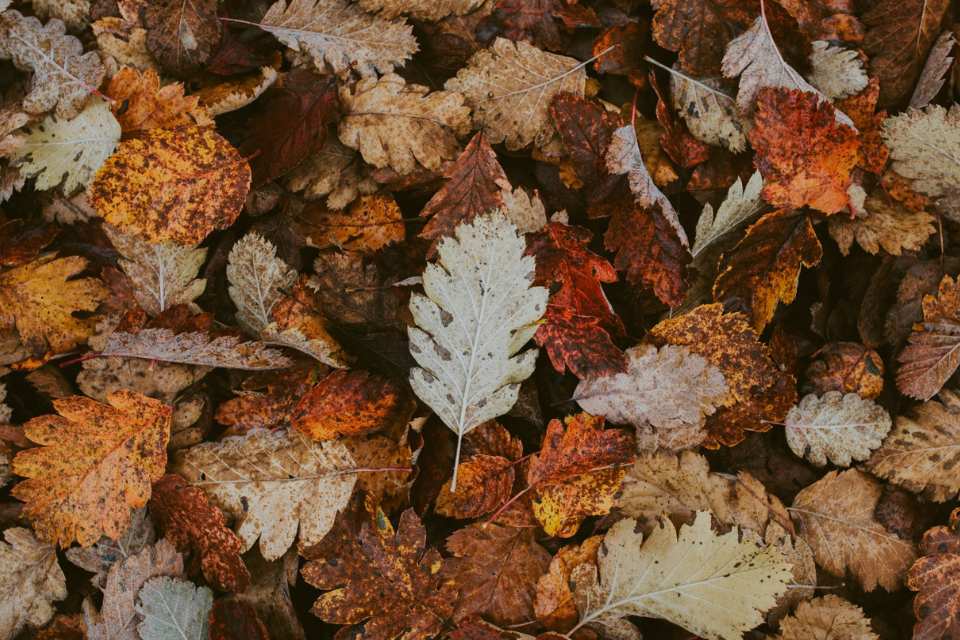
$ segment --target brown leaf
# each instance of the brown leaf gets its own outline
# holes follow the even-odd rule
[[[915,325],[907,345],[898,356],[897,387],[904,395],[927,401],[939,391],[960,365],[960,350],[956,349],[960,341],[960,284],[949,276],[943,276],[936,295],[924,295],[922,301],[923,321]]]
[[[911,566],[907,580],[908,589],[918,592],[914,601],[914,612],[917,619],[913,632],[913,640],[934,640],[955,638],[960,627],[960,553],[960,509],[955,509],[950,516],[949,525],[931,528],[924,535],[920,545],[920,551],[923,555]]]
[[[665,49],[679,53],[680,70],[697,77],[720,75],[720,63],[727,45],[737,31],[749,27],[756,12],[745,7],[743,2],[735,0],[657,0],[655,4],[656,14],[653,21],[653,36],[656,43]]]
[[[646,63],[641,60],[650,43],[649,25],[645,22],[629,21],[621,25],[617,24],[608,27],[599,34],[594,42],[592,52],[594,56],[601,56],[593,63],[597,73],[623,75],[635,86],[642,89],[646,87]]]
[[[178,76],[185,76],[195,71],[210,58],[220,42],[221,27],[217,12],[217,0],[193,0],[186,2],[179,0],[160,0],[143,5],[142,20],[146,32],[146,47],[166,71]]]
[[[833,342],[825,345],[815,354],[816,358],[809,365],[804,376],[806,384],[812,392],[822,395],[830,391],[839,391],[843,393],[855,393],[864,398],[871,399],[877,398],[883,390],[884,380],[884,365],[881,356],[875,351],[855,342]]]
[[[576,567],[586,563],[595,564],[598,550],[603,540],[602,536],[596,535],[588,538],[579,544],[571,544],[561,548],[550,562],[547,572],[538,579],[533,609],[539,622],[552,631],[567,632],[574,627],[579,620],[580,614],[576,605],[570,583],[571,574]]]
[[[131,67],[122,67],[111,79],[105,94],[114,100],[112,107],[124,133],[128,134],[154,128],[173,129],[192,125],[205,126],[215,123],[205,108],[200,106],[198,97],[184,95],[184,86],[180,83],[174,83],[161,86],[159,77],[153,69],[147,69],[143,72]]]
[[[405,396],[405,392],[390,380],[381,376],[363,371],[350,371],[342,370],[331,373],[303,395],[293,411],[290,421],[293,428],[315,440],[331,440],[345,435],[350,436],[361,435],[376,431],[391,431],[399,423],[404,423],[409,415],[410,400]]]
[[[179,475],[167,474],[154,483],[149,505],[151,514],[158,523],[160,531],[182,552],[193,549],[198,553],[204,577],[217,588],[224,591],[243,591],[249,583],[250,575],[240,555],[243,546],[241,541],[227,526],[222,512],[208,501],[206,493],[201,489],[191,485]]]
[[[311,387],[311,372],[309,368],[296,367],[291,369],[251,377],[244,381],[244,385],[237,391],[237,397],[222,402],[217,408],[215,419],[218,423],[231,428],[238,434],[257,427],[272,428],[287,422],[296,404]]]
[[[339,249],[361,253],[374,253],[389,245],[401,242],[405,239],[405,229],[401,211],[394,198],[387,194],[364,195],[353,202],[349,209],[344,211],[333,210],[316,203],[309,204],[297,219],[304,227],[307,243],[320,248],[335,247]]]
[[[248,602],[241,600],[216,599],[210,612],[209,629],[209,640],[271,640],[271,637],[265,625],[259,616],[254,606]]]
[[[456,493],[451,492],[449,482],[444,485],[436,501],[435,511],[442,515],[458,519],[476,518],[490,513],[505,503],[510,497],[514,486],[515,470],[509,459],[500,456],[477,454],[465,459],[458,467],[458,481]]]
[[[374,260],[353,252],[326,252],[319,255],[314,263],[315,278],[311,279],[318,305],[332,322],[348,324],[372,324],[387,325],[394,324],[400,311],[400,289],[389,286],[393,276],[385,274],[378,266]]]

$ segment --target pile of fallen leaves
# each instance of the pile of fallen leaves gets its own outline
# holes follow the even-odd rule
[[[960,4],[940,0],[0,0],[0,640],[431,640],[831,640],[960,639],[960,242],[960,66],[954,63]]]

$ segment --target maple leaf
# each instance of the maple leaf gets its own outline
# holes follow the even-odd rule
[[[859,58],[857,51],[843,48],[822,40],[818,40],[812,43],[813,50],[810,56],[811,70],[809,76],[810,83],[831,101],[850,96],[858,93],[868,86],[868,77]]]
[[[957,348],[960,337],[960,284],[949,276],[944,276],[935,295],[922,295],[923,322],[914,325],[907,345],[898,356],[897,387],[903,394],[922,400],[929,400],[939,391],[960,365],[960,352]]]
[[[738,112],[735,100],[724,92],[721,81],[715,78],[698,78],[689,77],[673,69],[669,69],[671,76],[671,100],[674,108],[684,120],[691,134],[699,140],[712,145],[721,145],[735,154],[746,150],[747,142],[744,127]]]
[[[913,543],[887,531],[876,519],[874,511],[882,492],[881,483],[855,468],[841,472],[832,471],[798,493],[789,511],[797,524],[799,535],[809,544],[820,567],[835,575],[842,576],[849,572],[866,592],[880,586],[889,591],[895,590],[902,582],[907,570],[916,557]]]
[[[956,566],[960,552],[960,509],[956,509],[950,514],[949,525],[933,527],[924,533],[920,546],[921,556],[910,569],[907,580],[907,588],[917,592],[914,602],[914,613],[917,620],[913,630],[913,639],[918,640],[933,640],[952,637],[960,623],[960,611],[957,607],[959,591]]]
[[[596,566],[585,564],[576,568],[571,576],[581,617],[574,631],[585,626],[622,633],[629,623],[622,619],[629,615],[666,619],[704,638],[717,639],[738,637],[763,621],[762,613],[774,605],[777,597],[783,594],[791,577],[790,563],[778,548],[762,545],[754,534],[733,530],[720,536],[712,532],[710,512],[698,512],[692,525],[683,525],[678,533],[670,521],[665,518],[646,540],[635,528],[636,522],[631,519],[620,520],[604,535],[604,543],[598,552]]]
[[[835,595],[828,595],[806,602],[800,603],[793,615],[785,617],[780,623],[780,633],[775,640],[800,640],[813,637],[824,637],[833,640],[879,640],[879,636],[874,632],[868,619],[861,608]]]
[[[879,477],[937,502],[952,500],[960,491],[960,481],[953,470],[957,454],[954,450],[960,442],[960,399],[954,392],[944,390],[940,395],[940,401],[931,400],[917,406],[908,413],[897,416],[891,433],[866,463],[868,470]]]
[[[309,584],[327,592],[319,597],[310,611],[326,622],[345,625],[334,637],[338,640],[355,637],[365,640],[391,640],[400,637],[410,640],[425,640],[440,633],[453,608],[451,593],[441,588],[443,559],[435,549],[426,547],[426,531],[413,509],[402,512],[396,531],[382,511],[373,508],[363,515],[341,513],[333,530],[321,545],[306,549],[304,554],[308,561],[302,568],[303,579]],[[391,584],[384,581],[384,576],[391,576]]]
[[[419,165],[434,171],[439,170],[443,161],[455,159],[459,152],[457,137],[466,135],[471,129],[470,109],[464,105],[464,95],[452,90],[430,92],[428,87],[408,83],[397,74],[388,74],[378,79],[368,78],[359,81],[354,89],[342,88],[340,94],[345,114],[339,123],[338,134],[341,142],[348,147],[358,150],[366,162],[378,168],[390,167],[402,175],[411,174]]]
[[[36,177],[35,188],[42,190],[61,186],[64,194],[69,195],[87,186],[120,141],[120,127],[106,103],[101,100],[94,100],[76,116],[68,120],[49,115],[40,123],[25,130],[26,138],[12,153],[12,159],[24,177]]]
[[[780,302],[790,304],[796,295],[801,268],[817,266],[822,256],[822,248],[808,216],[783,209],[765,215],[747,228],[745,237],[729,252],[723,255],[713,290],[713,299],[727,303],[734,300],[739,307],[749,312],[754,329],[761,332],[771,320]]]
[[[343,145],[335,135],[328,135],[323,147],[287,174],[288,187],[295,192],[303,191],[308,200],[326,197],[325,203],[329,209],[342,209],[356,199],[358,195],[370,195],[378,189],[378,185],[366,174],[366,167],[358,152]]]
[[[343,0],[277,0],[267,11],[257,26],[272,34],[286,46],[307,56],[321,73],[328,70],[341,76],[354,69],[364,77],[391,73],[394,67],[400,66],[418,50],[417,43],[412,33],[412,27],[403,20],[393,21],[366,13],[358,6]]]
[[[45,625],[54,615],[53,602],[67,598],[66,579],[58,563],[55,546],[40,542],[28,528],[12,527],[4,531],[5,542],[0,542],[0,595],[3,603],[0,607],[0,638],[15,638],[26,626],[37,627]]]
[[[781,370],[773,360],[770,348],[760,342],[759,337],[742,313],[725,313],[721,304],[702,305],[683,315],[662,321],[651,329],[647,339],[659,344],[665,343],[685,346],[693,353],[701,356],[720,370],[726,383],[733,403],[719,407],[714,415],[707,418],[708,436],[704,446],[715,448],[720,444],[733,447],[744,439],[746,431],[768,431],[772,422],[781,422],[796,400],[795,380],[792,375]]]
[[[308,231],[307,241],[308,245],[322,248],[332,246],[349,251],[356,251],[362,253],[373,253],[387,246],[405,240],[405,230],[401,210],[392,196],[385,194],[361,196],[346,211],[338,211],[315,205],[307,205],[298,220]]]
[[[436,500],[435,511],[439,514],[458,519],[476,518],[492,512],[506,502],[511,496],[515,478],[515,473],[511,460],[498,455],[475,454],[465,459],[458,467],[458,486],[456,494],[451,491],[449,483],[443,486]]]
[[[588,515],[602,515],[610,510],[624,472],[623,467],[632,461],[634,447],[633,438],[623,431],[603,428],[604,418],[581,413],[559,420],[552,420],[547,426],[540,453],[532,455],[527,471],[527,484],[534,491],[533,511],[548,535],[569,537],[575,534],[583,518]]]
[[[824,466],[828,460],[837,466],[846,467],[854,460],[864,460],[868,458],[872,450],[879,447],[891,426],[890,416],[885,410],[874,402],[852,393],[844,394],[838,391],[830,391],[820,396],[810,394],[804,397],[797,406],[790,410],[785,420],[785,430],[788,445],[796,455],[804,457],[817,466]]]
[[[446,539],[446,547],[453,557],[445,559],[441,575],[459,594],[453,616],[455,623],[473,616],[480,616],[496,624],[509,625],[528,621],[533,615],[533,602],[537,579],[547,570],[551,556],[535,539],[533,530],[491,524],[474,524],[454,532]]]
[[[617,276],[613,266],[587,248],[591,235],[588,230],[555,222],[550,224],[542,231],[528,238],[528,252],[536,258],[535,283],[553,289],[543,321],[534,337],[538,345],[545,348],[555,370],[561,374],[567,369],[581,379],[617,373],[626,370],[626,358],[611,338],[624,332],[623,325],[604,294],[602,283],[616,282]]]
[[[112,76],[106,90],[106,95],[114,101],[113,108],[122,130],[129,133],[154,128],[172,129],[192,125],[206,126],[214,124],[212,117],[199,103],[199,97],[184,95],[184,86],[180,83],[171,83],[161,87],[159,75],[153,69],[147,69],[141,73],[137,68],[123,67]]]
[[[727,0],[716,2],[708,0],[656,0],[654,7],[656,11],[653,21],[653,37],[657,44],[666,49],[679,53],[679,62],[681,70],[696,76],[715,75],[719,72],[719,61],[736,28],[745,28],[750,22],[752,12]]]
[[[952,65],[954,58],[950,55],[956,43],[955,35],[949,30],[945,30],[939,36],[931,49],[910,100],[909,107],[915,109],[922,109],[932,102],[943,86],[946,80],[946,76]]]
[[[944,0],[880,0],[866,9],[862,17],[866,30],[863,47],[870,60],[870,74],[879,78],[881,105],[890,106],[899,103],[908,96],[918,77],[926,57],[939,33],[940,25],[950,5]]]
[[[389,431],[404,422],[408,413],[409,403],[400,387],[387,378],[363,371],[334,371],[301,396],[290,418],[291,427],[315,440],[334,440],[341,436],[355,436],[377,431]]]
[[[182,76],[199,69],[211,56],[220,43],[221,27],[217,12],[217,2],[213,0],[192,0],[188,3],[177,0],[159,0],[143,7],[142,22],[146,32],[146,46],[153,58],[167,71],[175,75]]]
[[[723,375],[718,368],[685,347],[669,345],[659,348],[649,345],[639,345],[627,350],[628,367],[626,372],[582,380],[575,390],[573,399],[585,410],[595,415],[601,415],[618,424],[633,424],[637,429],[639,450],[654,450],[658,448],[679,449],[694,447],[702,443],[706,436],[705,416],[712,414],[717,406],[728,403],[729,391]]]
[[[105,69],[97,52],[83,53],[83,47],[78,39],[65,33],[66,29],[62,20],[52,19],[44,25],[35,17],[21,15],[17,10],[8,10],[0,14],[0,59],[10,59],[17,69],[32,72],[27,85],[22,107],[27,113],[38,115],[55,109],[56,116],[61,119],[69,119],[78,115],[91,93],[95,93],[105,74]]]
[[[260,551],[267,560],[277,559],[292,545],[299,529],[299,542],[302,548],[318,543],[331,528],[337,511],[347,504],[357,477],[351,473],[354,463],[348,450],[339,441],[314,442],[297,432],[286,430],[272,432],[256,428],[241,437],[229,437],[217,442],[206,442],[188,449],[175,459],[172,470],[206,491],[213,503],[229,516],[238,520],[237,533],[243,543],[243,551],[249,550],[259,537]]]
[[[864,206],[867,215],[850,220],[842,216],[834,216],[830,218],[828,225],[829,232],[837,243],[843,255],[849,255],[850,249],[854,241],[866,252],[875,255],[882,250],[891,255],[900,256],[904,250],[915,251],[919,250],[936,230],[934,224],[935,218],[925,211],[912,211],[899,202],[881,192],[876,191],[867,196]]]
[[[212,592],[207,587],[198,587],[191,582],[166,576],[152,578],[143,584],[136,609],[143,618],[137,629],[142,640],[206,640],[208,636],[208,616],[213,600]]]
[[[430,22],[434,22],[451,15],[465,15],[475,10],[483,4],[485,0],[360,0],[358,4],[365,10],[372,13],[376,13],[387,19],[393,19],[401,15],[408,15],[415,19]]]
[[[411,294],[410,308],[415,324],[408,329],[411,354],[420,366],[410,371],[410,382],[414,391],[458,437],[458,451],[464,434],[480,424],[505,413],[516,403],[520,383],[533,372],[537,351],[532,349],[517,353],[536,331],[536,323],[546,310],[547,290],[533,286],[535,259],[524,255],[525,244],[514,226],[499,215],[476,217],[471,224],[461,224],[455,229],[455,238],[444,238],[438,247],[439,261],[427,266],[423,278],[426,295]],[[456,489],[456,455],[452,491]]]
[[[764,178],[763,197],[773,205],[794,208],[809,206],[831,215],[848,207],[848,190],[851,184],[851,172],[858,159],[859,141],[855,129],[836,123],[834,107],[811,94],[792,90],[763,88],[757,95],[757,108],[754,120],[755,125],[748,137],[757,154],[755,162]]]
[[[155,316],[176,305],[191,303],[203,293],[207,281],[196,277],[206,258],[207,252],[206,248],[185,247],[172,242],[156,243],[148,242],[135,235],[123,233],[110,225],[106,224],[101,227],[114,247],[122,257],[117,262],[133,283],[133,293],[140,307],[149,314]]]
[[[117,150],[101,167],[89,189],[90,202],[99,215],[122,231],[136,233],[153,242],[171,241],[186,245],[198,244],[214,229],[226,228],[237,219],[250,185],[250,167],[234,147],[212,129],[188,125],[174,130],[152,129],[135,138],[122,141]]]
[[[923,194],[946,201],[956,197],[957,183],[960,178],[960,164],[944,159],[960,157],[960,106],[954,105],[948,110],[938,105],[930,105],[922,110],[911,110],[886,119],[883,124],[883,139],[890,150],[891,166],[899,175],[911,180],[911,188]]]
[[[508,150],[521,149],[532,143],[538,148],[544,149],[556,134],[549,115],[549,107],[554,96],[562,92],[583,95],[586,81],[584,65],[575,59],[545,52],[524,42],[515,42],[498,37],[490,48],[478,51],[456,75],[445,83],[445,89],[462,93],[467,104],[473,111],[474,122],[480,127],[492,143],[504,143]],[[490,86],[497,87],[492,96]]]
[[[28,479],[15,486],[12,495],[25,502],[24,513],[32,521],[35,531],[42,539],[68,546],[75,540],[83,546],[90,546],[104,534],[117,539],[130,524],[131,511],[145,505],[150,495],[150,483],[162,475],[167,460],[166,446],[171,426],[171,408],[158,401],[130,391],[122,390],[110,394],[106,405],[80,395],[54,400],[53,404],[58,414],[36,417],[24,425],[24,435],[41,446],[19,452],[13,462],[14,473]]]

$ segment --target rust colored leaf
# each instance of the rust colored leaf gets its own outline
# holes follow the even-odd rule
[[[948,525],[934,527],[925,532],[920,545],[921,557],[915,561],[908,573],[907,588],[917,592],[913,607],[917,621],[913,630],[913,640],[935,640],[956,638],[960,630],[960,509],[954,509],[950,516]]]
[[[915,325],[908,339],[908,343],[898,356],[897,387],[904,394],[920,400],[929,400],[939,391],[960,365],[960,283],[949,276],[944,276],[935,295],[924,295],[922,303],[923,321]]]
[[[651,84],[657,96],[656,117],[664,131],[659,138],[660,145],[673,162],[684,168],[689,169],[707,161],[710,156],[710,146],[694,137],[688,130],[686,124],[676,118],[664,96],[655,75],[651,73]]]
[[[580,24],[587,26],[597,26],[597,18],[592,9],[564,0],[499,0],[494,7],[492,15],[480,26],[484,33],[491,31],[491,36],[496,35],[515,41],[525,41],[547,50],[562,50],[567,40],[567,31]]]
[[[199,244],[211,231],[232,225],[239,214],[250,186],[250,167],[234,147],[211,129],[189,126],[173,130],[153,129],[136,138],[121,142],[117,150],[102,166],[90,187],[90,202],[99,215],[124,232],[140,234],[152,242],[171,241],[186,245]]]
[[[806,370],[805,379],[812,392],[822,395],[830,391],[839,391],[843,393],[855,393],[864,398],[871,399],[878,397],[883,390],[884,374],[884,365],[881,356],[875,351],[855,342],[833,342],[822,347]]]
[[[858,167],[875,174],[879,175],[883,173],[889,157],[889,150],[884,142],[882,134],[882,125],[887,115],[886,111],[877,111],[877,105],[880,93],[880,84],[876,78],[871,78],[867,87],[857,94],[838,100],[835,104],[836,108],[848,115],[858,129],[861,142],[859,153]]]
[[[82,396],[74,396],[52,402],[59,415],[45,415],[33,419],[24,425],[24,435],[40,446],[19,452],[13,462],[14,473],[27,478],[13,488],[13,496],[25,502],[23,513],[32,521],[37,536],[66,548],[75,540],[83,546],[90,546],[105,535],[118,540],[129,525],[132,511],[146,504],[150,496],[150,483],[163,475],[167,459],[166,446],[170,434],[172,410],[161,402],[127,390],[110,393],[107,405]]]
[[[194,125],[205,126],[215,124],[205,108],[200,106],[198,97],[184,95],[184,86],[180,83],[173,83],[161,87],[159,75],[151,68],[141,72],[133,67],[122,67],[111,79],[105,94],[114,100],[112,107],[123,132],[128,134],[154,128],[172,129]]]
[[[143,25],[146,30],[146,47],[165,70],[175,75],[183,76],[196,70],[209,59],[219,44],[221,36],[221,26],[217,14],[217,0],[158,0],[144,5],[142,16]]]
[[[643,56],[650,43],[649,25],[645,22],[629,21],[622,25],[618,24],[609,27],[599,34],[594,42],[592,52],[594,56],[601,56],[593,63],[597,73],[621,75],[626,76],[630,83],[640,89],[645,88],[647,83],[646,74],[647,69]]]
[[[198,553],[204,577],[217,588],[224,591],[243,591],[249,583],[250,575],[240,556],[243,546],[241,540],[226,525],[226,521],[220,509],[210,503],[203,489],[193,486],[177,474],[167,474],[154,483],[149,505],[151,515],[158,523],[160,531],[182,552],[192,549]]]
[[[586,563],[595,564],[598,549],[603,539],[603,536],[592,536],[579,544],[571,544],[559,549],[551,561],[547,571],[539,578],[536,588],[534,608],[537,620],[550,630],[567,633],[579,620],[579,614],[570,585],[571,574],[576,567]]]
[[[404,241],[405,230],[401,211],[394,198],[387,194],[364,195],[353,202],[349,209],[344,211],[332,210],[318,203],[308,205],[298,218],[305,230],[308,244],[322,248],[333,246],[340,249],[362,253],[373,253],[389,245]]]
[[[822,256],[822,247],[807,215],[786,210],[780,210],[764,215],[747,229],[745,237],[729,252],[722,256],[718,275],[713,288],[713,299],[738,310],[742,310],[750,315],[754,327],[759,333],[769,324],[779,303],[791,304],[796,296],[801,267],[816,267]]]
[[[505,503],[510,497],[514,486],[515,472],[510,460],[500,456],[478,454],[470,457],[461,463],[458,469],[458,481],[456,493],[451,492],[449,482],[443,486],[436,502],[436,512],[442,515],[458,519],[476,518],[490,513]]]
[[[209,640],[272,640],[266,626],[251,603],[241,600],[217,599],[214,603],[209,616]]]
[[[737,33],[749,27],[757,12],[756,3],[736,0],[658,0],[654,4],[656,11],[653,22],[653,37],[657,44],[666,49],[678,53],[681,70],[696,77],[720,75],[720,63],[727,45]]]
[[[366,434],[375,431],[388,431],[399,422],[403,422],[408,414],[409,399],[405,397],[403,390],[390,380],[381,376],[363,371],[352,371],[342,370],[331,373],[312,388],[300,399],[291,417],[291,426],[314,440],[330,440],[346,435],[350,436]]]
[[[755,164],[764,178],[764,198],[774,206],[795,208],[809,206],[831,215],[847,208],[849,197],[847,191],[852,183],[851,172],[858,161],[860,143],[855,130],[837,122],[834,108],[815,94],[780,88],[764,88],[758,91],[754,127],[748,136],[756,153]]]
[[[312,386],[310,368],[297,367],[292,369],[260,374],[246,380],[235,398],[222,402],[217,409],[214,419],[220,424],[225,425],[241,433],[254,428],[273,428],[287,422],[296,405]]]
[[[25,219],[16,218],[0,224],[0,267],[15,267],[29,262],[37,258],[38,254],[60,234],[60,230],[57,226],[50,224],[28,224]]]

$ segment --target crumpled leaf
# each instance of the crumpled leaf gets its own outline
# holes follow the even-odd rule
[[[221,29],[216,0],[192,0],[185,2],[178,0],[157,0],[143,5],[142,22],[146,32],[146,46],[152,56],[167,71],[175,75],[184,76],[199,69],[211,56],[220,43]]]
[[[478,51],[456,75],[445,83],[445,89],[462,93],[467,104],[473,111],[474,123],[479,126],[492,143],[504,143],[508,151],[521,149],[533,143],[537,148],[544,149],[556,135],[549,113],[549,107],[554,96],[562,92],[583,96],[586,80],[584,65],[575,59],[546,52],[524,42],[515,42],[498,37],[490,48]]]
[[[858,93],[868,86],[868,77],[859,58],[857,51],[837,46],[822,40],[812,42],[812,51],[810,57],[811,70],[808,77],[811,84],[830,100],[836,100]]]
[[[52,603],[67,598],[66,579],[58,563],[55,546],[40,542],[28,528],[12,527],[4,531],[5,542],[0,542],[0,612],[0,638],[14,638],[28,625],[35,628],[46,624],[55,615]]]
[[[341,368],[346,366],[346,357],[341,348],[328,332],[326,320],[317,310],[308,289],[310,280],[308,276],[300,275],[289,294],[281,298],[271,310],[271,321],[260,333],[262,340],[269,344],[275,344],[295,349],[329,366]]]
[[[853,460],[861,461],[870,457],[871,451],[879,447],[891,426],[890,416],[884,409],[871,400],[862,398],[854,393],[844,394],[838,391],[830,391],[822,395],[808,394],[787,415],[785,422],[785,432],[788,445],[795,454],[805,458],[817,466],[824,466],[828,460],[839,467],[849,467]]]
[[[891,167],[900,175],[911,180],[910,187],[923,194],[936,198],[955,198],[957,194],[957,185],[960,180],[960,164],[946,159],[960,157],[960,106],[955,104],[948,110],[934,103],[921,110],[911,110],[886,119],[883,124],[883,140],[890,149]]]
[[[101,100],[94,100],[81,112],[69,120],[52,115],[48,116],[40,123],[25,130],[26,138],[10,157],[24,177],[36,177],[35,186],[39,191],[61,186],[64,194],[69,195],[88,186],[97,171],[113,152],[120,140],[121,130],[107,103]]]
[[[900,256],[904,250],[913,251],[919,250],[936,230],[934,217],[925,211],[912,211],[901,203],[882,192],[876,191],[867,196],[864,206],[867,216],[848,219],[844,216],[833,216],[829,219],[828,228],[831,235],[837,243],[843,256],[849,255],[850,249],[854,241],[866,252],[876,256],[881,250],[891,255]]]
[[[720,63],[724,50],[734,33],[748,26],[753,16],[752,12],[733,2],[713,2],[709,0],[656,0],[654,7],[656,11],[653,21],[653,37],[657,44],[666,49],[679,53],[679,63],[681,70],[694,76],[715,75],[720,72]]]
[[[349,371],[342,370],[332,372],[301,396],[290,418],[291,427],[314,440],[333,440],[343,436],[356,436],[378,431],[390,432],[406,420],[410,406],[403,390],[390,379],[363,371]]]
[[[763,615],[787,589],[791,576],[790,563],[779,548],[761,544],[755,534],[734,529],[720,536],[712,532],[710,512],[698,512],[692,525],[681,526],[679,533],[667,518],[646,538],[635,530],[636,521],[630,519],[620,520],[608,531],[597,555],[597,566],[579,565],[571,576],[581,617],[577,627],[592,626],[621,637],[629,622],[623,619],[629,615],[666,619],[702,637],[711,639],[736,638],[763,622]]]
[[[944,276],[935,295],[923,295],[922,300],[923,321],[914,325],[906,346],[898,355],[897,387],[903,394],[922,400],[929,400],[938,392],[960,366],[960,350],[956,349],[960,341],[960,284],[949,276]]]
[[[942,502],[954,499],[960,491],[960,480],[955,470],[960,448],[960,399],[955,392],[945,390],[940,393],[940,401],[931,400],[918,405],[908,413],[897,416],[892,430],[881,446],[866,463],[867,469],[876,476],[921,495],[930,500]]]
[[[166,446],[170,432],[172,410],[161,402],[123,389],[111,394],[106,405],[80,395],[52,401],[58,415],[43,415],[24,424],[24,435],[40,446],[19,452],[13,462],[14,473],[28,479],[16,485],[12,492],[15,497],[25,502],[24,513],[31,521],[38,537],[67,547],[75,540],[83,546],[90,546],[103,535],[118,539],[130,524],[132,510],[144,506],[150,495],[150,483],[162,475],[167,461]]]
[[[255,429],[239,437],[229,437],[217,442],[205,442],[182,452],[174,461],[172,470],[206,491],[212,502],[226,514],[237,520],[237,533],[246,552],[260,538],[259,550],[268,561],[278,559],[294,543],[299,527],[299,542],[302,548],[318,543],[331,528],[337,511],[347,504],[356,481],[356,475],[350,472],[355,465],[349,452],[341,442],[314,442],[297,432],[288,430],[272,431]]]
[[[91,547],[72,547],[66,550],[65,554],[69,562],[95,575],[90,580],[97,588],[104,589],[110,568],[115,564],[123,561],[156,542],[156,535],[153,524],[147,512],[147,508],[143,507],[133,512],[130,525],[117,541],[104,536]]]
[[[780,623],[780,633],[775,640],[803,640],[820,637],[832,640],[879,640],[879,636],[874,632],[868,619],[861,608],[840,597],[830,594],[806,602],[800,603],[793,615],[785,617]]]
[[[78,39],[65,33],[66,28],[60,19],[52,19],[44,25],[34,16],[22,16],[18,11],[9,10],[0,14],[0,59],[10,59],[18,69],[32,72],[22,104],[24,110],[31,114],[38,115],[55,109],[57,119],[71,119],[79,114],[91,93],[95,92],[106,72],[97,52],[83,53],[83,47]]]
[[[423,278],[426,295],[411,294],[410,309],[416,326],[408,328],[411,354],[420,366],[410,371],[410,382],[414,391],[461,440],[467,432],[482,423],[506,413],[516,402],[520,382],[533,373],[537,350],[531,349],[515,355],[536,332],[537,322],[546,310],[547,290],[531,286],[534,277],[535,259],[524,255],[525,244],[513,225],[498,214],[475,218],[471,224],[462,224],[455,229],[455,238],[444,238],[438,247],[439,261],[427,265]],[[455,474],[452,489],[456,487]]]
[[[434,22],[451,15],[461,15],[468,14],[482,5],[485,0],[361,0],[357,3],[365,10],[372,13],[376,13],[385,18],[392,19],[402,15],[408,15],[415,19],[428,22]]]
[[[113,109],[122,130],[128,133],[141,131],[153,128],[172,129],[191,125],[206,126],[214,124],[212,117],[204,107],[200,105],[197,96],[184,96],[184,86],[180,83],[171,83],[161,87],[159,75],[152,69],[147,69],[141,73],[138,69],[124,66],[111,78],[106,90],[106,95],[114,100]]]
[[[855,342],[833,342],[825,345],[817,352],[816,357],[807,368],[805,376],[806,387],[817,394],[823,394],[829,391],[839,391],[845,393],[855,393],[866,399],[875,399],[882,393],[884,385],[884,362],[880,355],[875,351]]]
[[[133,293],[140,307],[149,314],[155,316],[173,306],[191,303],[203,293],[206,286],[206,279],[196,278],[207,257],[207,248],[188,247],[169,242],[158,243],[148,242],[135,235],[122,232],[107,223],[102,228],[114,247],[122,257],[117,262],[133,283]]]
[[[530,620],[533,615],[533,602],[537,580],[546,570],[550,562],[551,555],[536,542],[533,529],[514,528],[491,523],[478,523],[453,532],[446,540],[446,548],[453,556],[445,559],[442,574],[447,582],[460,592],[453,615],[455,623],[475,615],[500,625],[518,624]]]
[[[309,57],[320,72],[329,71],[342,76],[353,69],[365,77],[375,77],[376,73],[389,74],[396,66],[402,66],[418,49],[417,42],[412,33],[412,27],[403,20],[390,20],[366,13],[358,6],[345,0],[277,0],[267,11],[257,26],[272,34],[286,46]]]
[[[872,591],[879,586],[888,591],[897,590],[916,556],[913,543],[887,531],[876,519],[874,510],[881,497],[882,487],[878,481],[862,471],[852,469],[841,472],[832,471],[798,493],[789,511],[797,524],[799,534],[813,550],[818,566],[839,577],[850,573],[864,591]]]
[[[144,619],[137,627],[141,640],[206,640],[208,635],[208,615],[213,602],[213,596],[211,590],[205,587],[199,587],[188,581],[167,576],[162,576],[149,579],[141,588],[136,611]]]
[[[360,196],[347,210],[339,211],[316,205],[308,205],[301,214],[299,220],[308,231],[307,245],[323,248],[333,246],[344,250],[365,253],[373,253],[389,245],[401,242],[405,239],[405,229],[400,208],[393,197],[387,194]]]
[[[600,534],[585,539],[581,544],[572,543],[559,549],[550,562],[548,569],[537,582],[534,604],[534,610],[537,620],[549,630],[567,632],[575,626],[579,619],[579,615],[574,599],[570,577],[573,570],[578,566],[585,563],[595,564],[598,549],[604,538]]]
[[[949,30],[944,30],[937,39],[930,51],[914,90],[909,103],[909,108],[920,109],[930,104],[942,88],[946,80],[946,76],[952,65],[954,59],[951,55],[956,41],[954,34]]]
[[[719,79],[705,78],[698,79],[687,77],[678,72],[672,72],[671,77],[671,100],[674,108],[684,120],[691,134],[699,140],[712,145],[721,145],[735,154],[746,150],[747,142],[743,124],[738,113],[735,100],[722,91]]]
[[[936,640],[952,637],[960,623],[960,598],[960,585],[958,585],[956,564],[960,555],[960,509],[955,509],[950,516],[949,525],[934,527],[925,532],[920,547],[922,555],[909,570],[907,587],[917,592],[914,602],[914,612],[917,619],[913,632],[913,638],[917,640]]]
[[[172,130],[152,129],[135,138],[122,141],[117,150],[101,167],[89,189],[90,202],[99,215],[123,232],[140,234],[153,243],[171,241],[186,245],[199,244],[212,230],[226,228],[236,220],[250,186],[250,166],[231,144],[210,128],[187,126]]]
[[[682,346],[666,345],[660,348],[642,344],[627,350],[628,367],[625,373],[582,380],[575,390],[573,399],[590,414],[604,416],[614,423],[634,425],[637,429],[638,447],[640,451],[651,451],[661,448],[678,450],[698,446],[706,438],[705,417],[713,413],[717,406],[729,403],[730,391],[722,373],[716,366]]]

